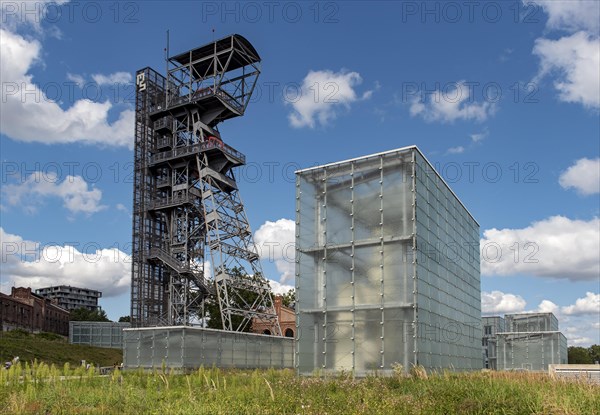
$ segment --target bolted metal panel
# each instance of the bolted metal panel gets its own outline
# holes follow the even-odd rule
[[[244,114],[260,71],[258,53],[248,41],[239,35],[233,35],[167,59],[167,77],[149,68],[144,68],[136,73],[136,124],[133,231],[131,314],[133,326],[188,325],[203,322],[205,301],[210,297],[216,298],[221,309],[223,329],[241,331],[248,327],[253,317],[258,317],[279,327],[267,281],[264,276],[235,178],[234,169],[245,164],[245,155],[224,143],[217,126],[220,122]]]

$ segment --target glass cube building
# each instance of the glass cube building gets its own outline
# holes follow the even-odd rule
[[[431,370],[446,368],[465,370],[482,369],[479,243],[479,225],[416,146],[386,152],[302,170],[296,172],[296,251],[297,331],[296,364],[298,373],[307,374],[350,371],[359,376],[390,371],[399,363],[406,371],[416,364]]]
[[[537,371],[547,371],[550,364],[567,364],[567,341],[565,336],[559,331],[558,320],[553,313],[520,313],[505,315],[505,328],[495,335],[497,370],[510,370],[519,369]]]
[[[561,332],[555,331],[538,331],[534,332],[509,332],[497,334],[497,370],[508,370],[521,369],[535,371],[547,371],[550,364],[566,364],[568,359],[567,352],[567,341],[565,336]]]

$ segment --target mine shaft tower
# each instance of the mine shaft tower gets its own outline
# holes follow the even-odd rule
[[[222,141],[217,125],[221,122],[244,114],[260,72],[260,57],[250,42],[240,35],[231,35],[205,45],[167,58],[167,77],[148,67],[136,73],[136,113],[131,306],[131,318],[133,327],[173,325],[188,325],[202,322],[204,305],[208,298],[218,298],[224,330],[245,330],[254,316],[270,323],[280,331],[268,283],[264,276],[234,175],[234,169],[245,164],[245,156]]]

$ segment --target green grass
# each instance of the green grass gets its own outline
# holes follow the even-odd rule
[[[210,369],[202,368],[187,375],[175,374],[168,371],[114,373],[104,378],[82,368],[59,367],[36,363],[0,371],[0,410],[12,414],[290,414],[569,414],[596,414],[600,405],[600,386],[581,383],[554,380],[543,374],[495,372],[447,373],[427,376],[420,372],[408,377],[371,377],[359,380],[347,375],[330,378],[296,377],[292,370],[247,371]]]
[[[111,349],[69,344],[67,340],[60,336],[52,333],[45,333],[33,334],[19,330],[5,332],[0,332],[0,362],[3,366],[4,362],[11,360],[18,355],[21,361],[32,361],[35,359],[51,364],[58,365],[62,367],[64,363],[69,363],[72,365],[79,365],[82,360],[102,366],[110,366],[117,362],[122,362],[122,349]]]

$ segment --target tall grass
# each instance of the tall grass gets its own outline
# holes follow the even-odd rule
[[[329,378],[297,377],[292,370],[262,370],[248,371],[201,368],[189,374],[178,374],[163,367],[150,373],[141,371],[125,372],[116,371],[107,376],[100,376],[93,368],[71,367],[67,364],[63,367],[34,362],[15,365],[8,370],[0,370],[0,413],[13,414],[282,414],[533,414],[595,414],[600,406],[600,386],[574,382],[557,381],[544,374],[496,372],[456,373],[446,372],[425,376],[416,369],[411,376],[378,377],[374,376],[358,380],[347,374]]]

